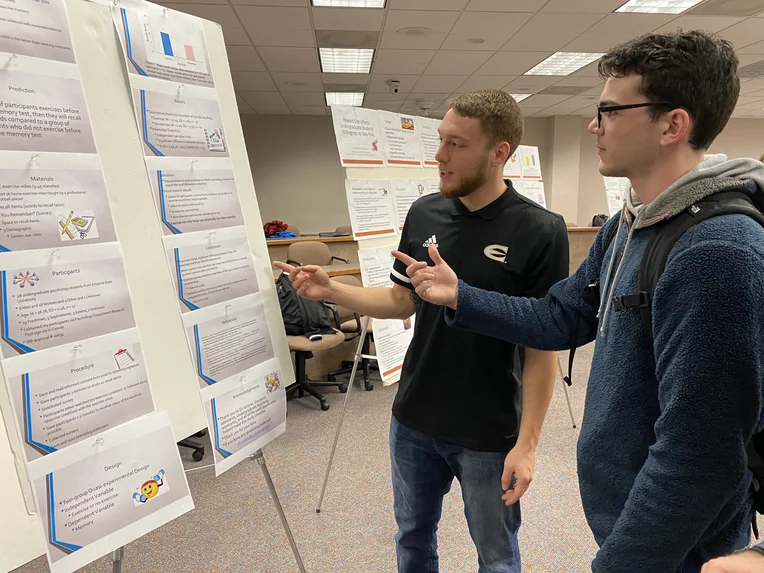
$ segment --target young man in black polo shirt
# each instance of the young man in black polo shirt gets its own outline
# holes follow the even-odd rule
[[[276,266],[288,272],[301,297],[332,301],[365,315],[380,318],[406,318],[417,312],[415,332],[403,365],[399,390],[393,406],[390,443],[395,515],[399,530],[396,538],[399,573],[437,573],[438,567],[436,532],[444,497],[455,477],[460,481],[470,533],[478,551],[479,573],[519,573],[521,569],[517,537],[520,520],[519,501],[533,478],[535,451],[555,380],[556,354],[517,347],[496,339],[451,329],[446,325],[441,307],[424,302],[415,295],[404,264],[396,262],[392,271],[393,288],[356,288],[330,281],[325,272],[315,265],[297,268],[277,262]],[[456,97],[440,128],[441,144],[436,156],[440,170],[440,194],[422,197],[410,208],[398,249],[419,260],[426,259],[431,242],[459,273],[483,288],[513,295],[540,296],[568,274],[568,242],[564,220],[522,197],[502,180],[503,166],[522,139],[523,119],[519,105],[507,94],[494,89]]]

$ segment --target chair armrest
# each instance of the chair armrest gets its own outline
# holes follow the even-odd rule
[[[340,325],[341,325],[336,305],[333,303],[326,301],[322,301],[322,303],[326,308],[330,310],[335,324],[335,328],[340,331]]]
[[[346,259],[334,256],[332,256],[331,259],[332,261],[335,260],[341,261],[346,264],[348,264],[348,260]]]

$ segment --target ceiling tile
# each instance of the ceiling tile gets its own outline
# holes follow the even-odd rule
[[[395,50],[383,49],[376,52],[374,63],[372,69],[374,73],[382,73],[395,75],[396,74],[422,74],[436,53],[436,50]]]
[[[538,112],[543,110],[543,108],[523,108],[521,105],[521,109],[524,117],[529,117]]]
[[[289,107],[317,106],[325,106],[325,97],[323,92],[319,93],[311,93],[293,92],[291,93],[283,93],[283,99]]]
[[[543,12],[534,15],[521,31],[524,34],[541,34],[545,35],[560,34],[571,34],[578,35],[583,33],[603,19],[604,16],[600,14],[570,14],[548,13]]]
[[[723,30],[718,34],[723,38],[729,40],[736,48],[741,48],[758,42],[764,40],[764,26],[761,21],[753,18],[750,18]]]
[[[187,4],[228,4],[227,0],[183,0],[182,3]],[[176,7],[177,2],[168,2],[162,1],[156,3],[174,9],[179,10]]]
[[[226,50],[231,71],[266,71],[266,68],[257,53],[254,47],[250,46],[228,46]]]
[[[396,112],[400,111],[403,102],[396,102],[384,103],[373,105],[367,105],[365,101],[363,106],[372,109],[377,109],[387,111]]]
[[[477,72],[479,75],[521,75],[552,54],[552,52],[498,52],[487,61]]]
[[[438,32],[426,35],[418,36],[403,35],[399,34],[394,31],[383,31],[380,47],[384,49],[399,49],[422,50],[437,50],[442,44],[447,36],[447,32]]]
[[[268,115],[283,114],[287,115],[292,114],[290,110],[287,106],[283,105],[261,105],[257,106],[252,106],[258,114],[264,114]]]
[[[742,21],[743,18],[719,16],[703,16],[683,15],[656,30],[658,32],[673,32],[680,28],[685,31],[699,29],[705,30],[711,32],[717,32]]]
[[[428,93],[445,93],[449,94],[456,90],[469,76],[467,75],[422,75],[412,91],[413,94]]]
[[[568,95],[534,95],[527,99],[523,102],[528,102],[528,106],[542,107],[546,107],[554,105],[559,103],[572,97]]]
[[[571,76],[576,77],[590,77],[599,78],[598,68],[599,60],[593,62],[571,74]]]
[[[551,0],[543,7],[542,12],[580,13],[592,13],[607,14],[611,13],[622,5],[628,0]]]
[[[521,30],[510,39],[501,49],[503,51],[544,51],[553,52],[558,51],[566,44],[575,38],[576,34],[559,34],[555,35],[543,34],[526,34]]]
[[[759,54],[742,54],[738,54],[739,63],[739,67],[742,68],[745,66],[762,61],[764,58]]]
[[[279,6],[302,7],[306,6],[309,0],[231,0],[231,4],[240,5],[265,6]]]
[[[563,47],[560,51],[571,52],[589,52],[593,53],[606,52],[616,45],[631,39],[636,35],[626,34],[602,36],[604,35],[598,35],[582,34]]]
[[[506,90],[511,93],[535,93],[555,84],[563,78],[559,76],[520,76],[506,86]]]
[[[741,83],[741,93],[745,93],[758,91],[764,89],[764,78],[757,78],[755,79],[751,79],[747,81]]]
[[[628,39],[651,32],[667,24],[671,21],[676,19],[676,15],[654,14],[617,13],[608,15],[599,21],[586,31],[586,34],[602,36],[619,36]]]
[[[415,94],[411,93],[404,103],[404,107],[409,107],[413,106],[416,107],[416,101],[420,99],[432,100],[432,108],[434,109],[439,107],[447,101],[450,96],[450,93],[427,93]]]
[[[253,106],[260,105],[284,105],[284,100],[279,92],[268,92],[246,91],[239,90],[237,93],[246,103]]]
[[[533,15],[532,13],[507,13],[485,12],[464,12],[458,20],[443,44],[442,49],[461,50],[497,50],[507,42]],[[483,43],[469,43],[468,39],[483,39]]]
[[[456,93],[460,94],[489,89],[502,89],[517,76],[483,76],[473,75],[457,88]]]
[[[460,15],[460,12],[439,12],[399,10],[389,10],[384,28],[385,31],[395,32],[402,29],[413,27],[422,27],[431,29],[434,32],[450,32]]]
[[[428,74],[456,75],[463,74],[470,75],[473,73],[493,55],[494,51],[459,51],[439,50],[424,72]]]
[[[254,114],[255,112],[253,108],[240,97],[239,97],[237,93],[237,106],[240,114]]]
[[[745,103],[738,102],[735,108],[737,110],[756,110],[764,108],[764,98],[759,97],[757,98],[751,98],[755,100],[753,102]]]
[[[167,4],[168,7],[219,23],[222,27],[226,45],[251,45],[250,39],[233,10],[230,6],[206,4]]]
[[[289,73],[275,72],[271,74],[275,83],[281,93],[292,92],[307,92],[318,93],[323,91],[323,86],[320,74],[302,73]]]
[[[369,82],[370,74],[333,73],[322,73],[322,81],[326,84],[363,84],[364,86]]]
[[[243,24],[255,44],[259,46],[277,46],[310,47],[315,45],[314,34],[310,21],[310,14],[308,8],[250,6],[235,6],[236,11],[239,15]]]
[[[740,96],[737,103],[737,106],[752,104],[761,104],[760,107],[764,107],[764,99],[758,96],[752,95],[754,96]]]
[[[569,113],[578,111],[582,109],[581,105],[575,102],[571,103],[567,101],[560,102],[545,109],[548,111],[552,111],[556,115],[564,115]]]
[[[391,94],[389,86],[385,82],[393,76],[386,74],[372,74],[368,89],[369,93],[389,94],[392,98],[396,94]],[[400,81],[399,90],[399,94],[408,94],[416,84],[420,76],[418,75],[403,75],[399,74],[394,76],[394,79]]]
[[[388,0],[391,10],[422,10],[435,11],[439,10],[448,11],[461,11],[465,6],[469,0]]]
[[[589,87],[598,86],[602,83],[599,77],[593,77],[575,76],[571,75],[566,77],[562,79],[554,85],[559,86],[587,86]]]
[[[327,7],[317,7],[312,9],[314,26],[316,30],[348,30],[379,31],[382,27],[385,13],[384,10],[374,9],[347,8]]]
[[[268,72],[231,71],[234,87],[238,90],[267,91],[277,91],[277,88]]]
[[[317,52],[314,48],[286,47],[260,47],[258,50],[263,60],[269,71],[286,72],[319,72],[320,69]]]
[[[372,107],[376,105],[386,104],[391,106],[396,105],[401,106],[407,97],[399,95],[395,96],[390,94],[367,93],[364,99],[364,107]]]
[[[760,55],[764,54],[764,41],[761,41],[737,50],[738,54],[753,54]]]
[[[536,12],[541,9],[548,0],[471,0],[467,7],[467,11],[503,12]]]
[[[289,106],[291,111],[295,115],[328,115],[328,107],[324,104],[319,106]]]
[[[601,95],[604,88],[604,81],[603,83],[597,86],[595,86],[579,95],[585,96],[590,95],[596,96],[599,100],[599,96]]]

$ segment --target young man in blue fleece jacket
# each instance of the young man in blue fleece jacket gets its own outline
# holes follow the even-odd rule
[[[754,196],[764,192],[764,165],[758,161],[703,155],[729,119],[739,94],[738,62],[731,45],[704,32],[647,35],[613,49],[600,60],[600,74],[607,79],[590,132],[595,135],[602,175],[629,177],[633,188],[620,215],[612,218],[596,238],[588,257],[573,276],[554,285],[543,299],[522,298],[476,289],[459,280],[434,247],[429,248],[430,265],[397,253],[422,300],[447,306],[445,319],[453,326],[545,351],[569,348],[577,322],[580,326],[578,345],[596,340],[578,449],[578,475],[585,514],[600,549],[591,565],[594,573],[697,573],[707,560],[748,546],[753,509],[745,444],[761,428],[764,368],[764,229],[748,215],[715,216],[691,227],[673,247],[652,299],[652,342],[644,330],[638,309],[615,311],[613,297],[637,292],[637,273],[652,225],[683,212],[700,199],[720,191],[736,189]],[[600,308],[580,296],[594,279],[600,280]],[[605,238],[613,225],[618,229],[609,245]]]

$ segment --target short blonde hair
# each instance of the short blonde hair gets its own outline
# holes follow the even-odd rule
[[[484,131],[488,136],[490,145],[505,141],[510,144],[510,153],[514,152],[520,144],[524,130],[524,123],[522,111],[515,99],[509,94],[501,90],[489,89],[460,95],[450,102],[450,108],[463,117],[478,119]]]

